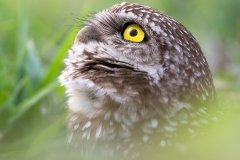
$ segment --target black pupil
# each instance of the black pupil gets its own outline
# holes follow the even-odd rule
[[[138,33],[136,29],[134,29],[130,31],[130,35],[131,37],[135,37]]]

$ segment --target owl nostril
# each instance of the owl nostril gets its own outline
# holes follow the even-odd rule
[[[101,41],[100,34],[93,28],[89,26],[86,26],[82,28],[78,33],[75,39],[74,43],[81,42],[81,43],[85,43],[85,44],[91,41]]]

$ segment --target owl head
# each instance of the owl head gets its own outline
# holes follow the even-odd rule
[[[199,116],[205,113],[207,109],[205,104],[209,102],[215,101],[215,92],[208,64],[197,41],[185,27],[171,17],[160,11],[149,7],[138,4],[126,3],[121,3],[113,6],[99,13],[89,16],[83,27],[78,33],[67,58],[64,61],[66,67],[59,78],[61,84],[65,86],[68,99],[67,103],[69,111],[68,123],[71,131],[70,140],[74,137],[78,137],[78,139],[95,139],[101,142],[116,140],[118,144],[141,133],[141,138],[144,142],[148,140],[148,134],[152,134],[164,129],[165,123],[173,128],[165,128],[166,132],[176,131],[176,123],[172,124],[172,120],[179,121],[189,121],[190,113],[196,113],[196,110],[203,110]],[[166,142],[161,144],[165,146]]]

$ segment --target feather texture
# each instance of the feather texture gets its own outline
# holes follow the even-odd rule
[[[187,150],[187,142],[196,137],[205,133],[205,126],[216,123],[221,112],[217,112],[220,108],[217,103],[215,91],[211,75],[208,64],[197,41],[185,27],[171,17],[160,11],[143,5],[128,3],[122,3],[113,6],[92,16],[86,21],[85,26],[79,33],[73,46],[64,62],[66,66],[59,78],[61,84],[66,87],[66,93],[69,98],[67,103],[69,110],[68,123],[70,140],[89,154],[89,151],[94,152],[101,152],[107,157],[121,157],[133,159],[145,156],[154,151],[160,151],[165,148],[174,148],[183,152]],[[136,23],[142,28],[146,35],[144,41],[140,43],[135,43],[124,40],[122,34],[126,23]]]

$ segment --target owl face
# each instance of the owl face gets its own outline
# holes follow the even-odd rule
[[[193,97],[203,101],[211,94],[212,87],[212,81],[208,65],[198,44],[195,39],[187,29],[171,17],[157,10],[144,6],[135,4],[123,3],[114,6],[90,17],[85,24],[85,27],[79,31],[71,51],[69,51],[69,58],[65,60],[69,72],[64,72],[60,78],[63,85],[76,84],[76,88],[88,93],[94,99],[108,99],[116,102],[120,104],[127,103],[132,103],[137,106],[141,106],[149,101],[153,104],[154,98],[149,97],[155,97],[157,105],[163,110],[168,110],[169,113],[163,115],[170,115],[178,111],[180,107],[175,107],[170,105],[166,108],[162,107],[164,104],[175,103],[170,101],[178,101],[181,103],[188,100]],[[124,33],[127,27],[135,24],[143,34],[143,38],[139,43],[125,38]]]
[[[171,121],[189,121],[187,113],[199,108],[205,112],[206,108],[202,107],[206,102],[215,100],[215,94],[210,71],[206,60],[198,44],[195,39],[185,27],[171,17],[160,11],[142,5],[127,3],[123,3],[112,6],[108,9],[89,17],[84,26],[77,35],[71,50],[69,52],[68,58],[64,60],[66,67],[59,78],[62,85],[66,86],[66,92],[69,98],[67,103],[70,113],[69,118],[70,140],[73,136],[88,140],[92,138],[102,141],[112,141],[117,138],[118,143],[134,136],[139,137],[145,141],[149,140],[147,135],[164,130],[169,133],[175,131],[176,124]],[[160,125],[159,121],[169,123],[170,128],[164,129],[165,124]],[[165,146],[166,142],[161,143]]]

